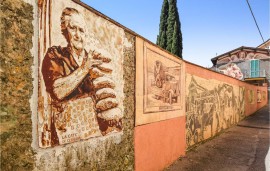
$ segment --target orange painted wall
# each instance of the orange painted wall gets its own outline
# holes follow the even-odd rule
[[[186,120],[185,116],[180,117],[138,126],[135,127],[135,138],[134,142],[135,154],[135,171],[146,171],[161,170],[170,165],[182,155],[185,155],[186,145],[186,137],[185,133],[186,129]],[[209,79],[214,79],[226,83],[234,85],[243,87],[247,90],[252,89],[255,93],[255,100],[253,104],[248,104],[247,101],[248,98],[247,91],[245,93],[245,115],[247,116],[251,114],[259,109],[268,103],[267,100],[268,98],[260,103],[257,103],[257,89],[267,92],[267,87],[260,87],[248,84],[242,81],[233,78],[207,69],[185,61],[186,73],[189,74],[195,75],[202,78]]]
[[[152,171],[161,170],[176,160],[180,156],[185,154],[185,147],[186,149],[185,140],[185,117],[180,117],[176,118],[167,120],[139,126],[135,127],[135,171]]]
[[[268,103],[268,98],[267,87],[261,87],[248,84],[248,85],[244,86],[246,87],[245,106],[245,115],[248,116],[252,114],[264,106]],[[266,92],[265,96],[266,95],[265,99],[260,102],[257,102],[257,90],[260,90],[262,92]],[[247,89],[248,90],[253,90],[255,95],[254,98],[254,103],[250,104],[249,101],[249,97]]]

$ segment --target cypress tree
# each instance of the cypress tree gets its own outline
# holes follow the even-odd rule
[[[179,56],[181,59],[182,57],[183,43],[182,44],[183,39],[182,39],[181,24],[180,19],[177,7],[176,6],[177,12],[177,21],[178,29],[177,27],[178,33],[178,40],[179,42],[178,43],[179,55],[176,56]]]
[[[166,34],[167,38],[167,45],[166,50],[170,51],[171,52],[173,32],[174,30],[174,22],[176,21],[176,17],[175,12],[176,12],[175,5],[173,5],[177,2],[174,0],[170,0],[169,3],[169,13],[167,23],[167,30]]]
[[[166,32],[164,31],[162,31],[161,37],[163,38],[161,39],[160,40],[159,46],[163,48],[167,47],[166,46]]]
[[[163,48],[165,49],[167,45],[167,40],[166,33],[167,27],[167,23],[169,8],[168,0],[164,0],[163,2],[160,18],[159,31],[159,35],[157,37],[157,45],[158,45]]]
[[[180,42],[179,39],[179,31],[178,33],[179,28],[177,23],[175,20],[174,26],[174,30],[173,34],[172,41],[171,53],[176,55],[179,56],[180,56],[180,52],[179,43]]]
[[[181,58],[182,58],[182,34],[180,28],[181,28],[180,23],[178,11],[177,6],[177,0],[170,0],[169,3],[169,13],[167,21],[167,28],[166,32],[167,42],[166,50],[171,51],[172,53],[172,48],[174,49],[173,51],[178,53],[177,54],[173,53]],[[173,39],[176,39],[174,43],[174,48],[173,45]],[[176,27],[175,25],[176,23]],[[175,49],[176,48],[178,49]]]

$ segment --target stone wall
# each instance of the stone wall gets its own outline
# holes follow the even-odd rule
[[[38,86],[41,82],[38,78],[39,74],[38,51],[38,37],[42,32],[38,23],[38,7],[43,1],[36,2],[32,0],[5,0],[1,2],[1,21],[0,25],[1,31],[1,60],[0,74],[1,80],[1,102],[0,115],[1,119],[0,123],[1,153],[1,169],[4,170],[134,170],[134,137],[133,132],[134,126],[135,96],[135,36],[124,29],[123,36],[124,40],[119,42],[124,44],[122,51],[123,55],[122,62],[122,75],[118,76],[123,79],[123,100],[122,105],[124,114],[122,119],[123,127],[123,131],[108,135],[72,143],[65,145],[43,149],[39,147],[38,116],[38,91]],[[73,3],[79,3],[78,5],[103,19],[107,23],[115,24],[113,21],[91,8],[79,2],[74,1]],[[122,25],[116,24],[120,29]]]
[[[1,19],[0,26],[1,35],[0,36],[1,56],[0,60],[1,94],[0,122],[1,152],[1,170],[29,170],[33,169],[35,161],[34,158],[34,152],[31,147],[32,139],[32,129],[31,112],[29,99],[31,98],[33,92],[32,77],[32,72],[31,68],[33,64],[33,57],[30,51],[33,45],[32,41],[33,31],[33,27],[32,23],[33,17],[33,7],[21,0],[2,0],[0,7],[0,15]]]

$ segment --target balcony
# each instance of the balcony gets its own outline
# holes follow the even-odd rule
[[[258,71],[253,72],[249,71],[245,71],[244,74],[244,80],[245,82],[249,82],[249,83],[262,86],[266,85],[267,87],[267,84],[270,89],[270,74],[265,71],[267,70],[260,70]]]
[[[270,75],[266,72],[265,68],[264,70],[252,71],[245,71],[244,74],[244,78],[255,78],[266,77],[268,80]]]

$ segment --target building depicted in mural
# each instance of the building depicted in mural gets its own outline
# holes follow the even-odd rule
[[[186,91],[186,141],[188,146],[192,145],[208,138],[211,137],[222,130],[225,129],[238,122],[244,117],[244,95],[245,91],[243,87],[238,87],[224,83],[212,80],[208,80],[188,74],[186,78],[186,84],[187,82]]]
[[[263,85],[267,84],[270,85],[270,51],[269,49],[270,39],[255,48],[251,47],[244,47],[244,46],[223,54],[211,59],[213,64],[212,69],[238,79],[240,80],[244,80],[251,83],[259,85]]]
[[[38,118],[39,146],[44,148],[59,145],[65,144],[93,137],[103,136],[115,132],[121,132],[122,128],[123,109],[123,105],[122,101],[123,97],[123,69],[122,65],[123,57],[124,30],[101,20],[105,20],[91,13],[87,13],[82,7],[74,8],[65,3],[65,6],[61,6],[59,2],[43,1],[42,3],[49,3],[41,6],[51,9],[40,8],[40,24],[41,28],[39,40],[39,99]]]

